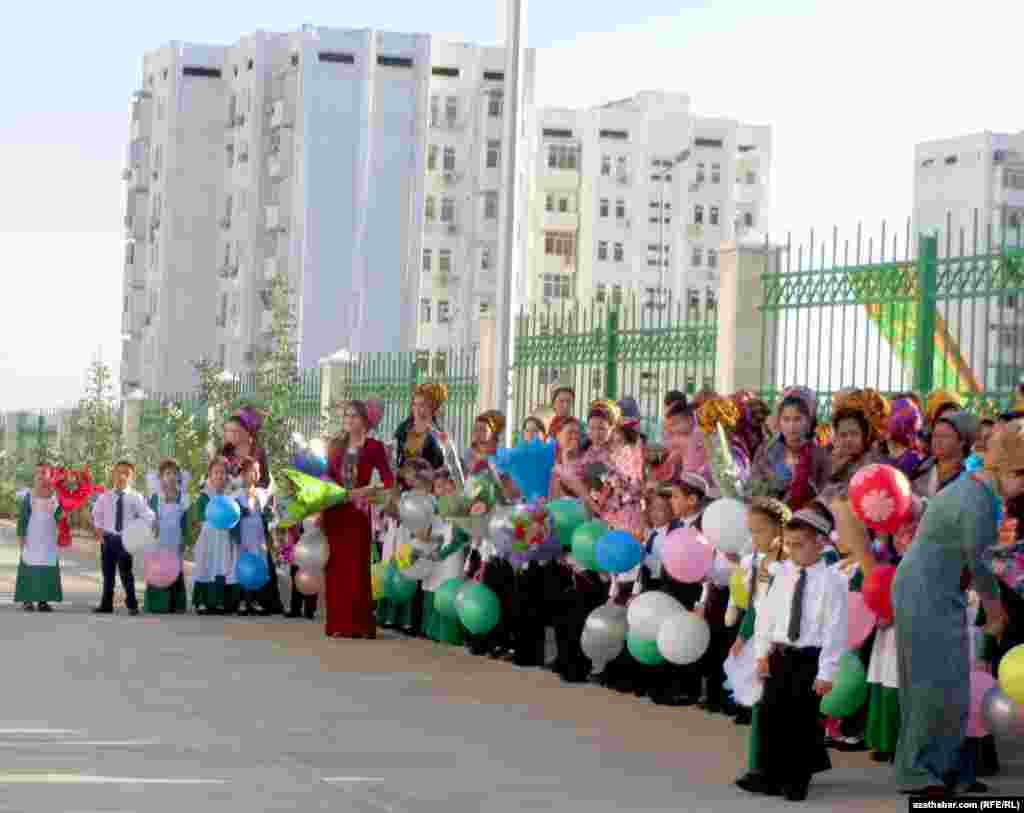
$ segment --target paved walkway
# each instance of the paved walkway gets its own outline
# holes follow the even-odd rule
[[[27,614],[11,603],[18,554],[10,527],[0,529],[0,631],[4,704],[0,719],[0,811],[23,813],[141,813],[229,811],[354,811],[361,813],[517,813],[523,811],[610,813],[794,809],[783,801],[750,798],[730,785],[744,763],[746,730],[693,709],[665,709],[595,687],[566,687],[550,674],[468,656],[458,649],[387,636],[374,642],[327,641],[318,624],[301,621],[183,617],[94,616],[88,612],[99,592],[95,550],[82,540],[64,560],[65,604],[49,615]],[[907,802],[890,791],[889,771],[861,755],[835,754],[835,769],[815,782],[804,810],[905,811]],[[1004,793],[1024,794],[1019,747],[1015,755],[1005,748],[1007,776],[992,787]]]

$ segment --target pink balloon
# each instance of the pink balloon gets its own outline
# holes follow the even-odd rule
[[[970,700],[967,730],[967,736],[980,738],[990,734],[982,709],[983,699],[988,690],[997,686],[997,680],[990,674],[979,670],[971,671],[970,680]]]
[[[147,585],[158,588],[166,588],[172,585],[178,578],[181,572],[181,565],[176,551],[166,548],[158,548],[145,552],[144,559],[144,578]]]
[[[662,564],[673,578],[684,583],[697,583],[703,580],[711,568],[714,556],[714,549],[695,528],[689,527],[674,530],[666,536],[661,552]]]
[[[304,595],[310,596],[319,594],[322,587],[322,571],[304,571],[300,570],[295,577],[295,585],[297,590]]]
[[[857,649],[864,643],[876,625],[877,617],[867,606],[861,592],[849,591],[848,596],[848,649]]]

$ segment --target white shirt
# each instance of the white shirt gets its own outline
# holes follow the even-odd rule
[[[104,533],[115,534],[116,522],[116,510],[117,492],[111,489],[100,494],[93,508],[92,517],[94,527]],[[155,519],[155,515],[141,495],[129,489],[123,492],[122,532],[129,522],[139,519],[151,521]]]
[[[848,632],[847,609],[847,586],[843,578],[820,560],[815,564],[805,569],[807,574],[803,597],[800,635],[796,641],[789,641],[788,631],[793,595],[801,568],[788,560],[776,575],[769,591],[758,608],[754,636],[755,658],[766,658],[775,645],[799,647],[821,647],[817,680],[831,682],[837,673],[840,659],[846,649]]]

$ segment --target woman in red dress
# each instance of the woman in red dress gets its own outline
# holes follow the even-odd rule
[[[347,405],[344,414],[343,432],[331,441],[328,456],[328,470],[331,478],[349,491],[350,500],[325,511],[322,516],[322,527],[330,548],[330,554],[325,574],[326,634],[333,638],[376,638],[370,573],[372,529],[369,506],[365,499],[375,469],[384,487],[393,487],[393,477],[386,448],[381,442],[367,435],[377,426],[383,414],[382,406],[376,401],[353,401]]]

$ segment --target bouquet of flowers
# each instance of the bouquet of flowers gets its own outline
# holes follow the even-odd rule
[[[553,519],[541,499],[518,506],[512,513],[508,522],[503,524],[497,539],[492,540],[499,556],[508,560],[513,566],[523,568],[532,561],[545,562],[557,559],[562,553],[561,543],[557,536]]]
[[[287,483],[284,488],[285,493],[279,496],[278,505],[281,516],[278,528],[287,528],[300,523],[305,519],[348,500],[347,490],[333,482],[315,478],[296,469],[287,467],[282,470],[282,477]]]
[[[500,483],[491,470],[485,470],[472,475],[466,479],[462,494],[438,498],[438,515],[473,536],[482,537],[485,533],[492,511],[502,500],[502,491]]]

